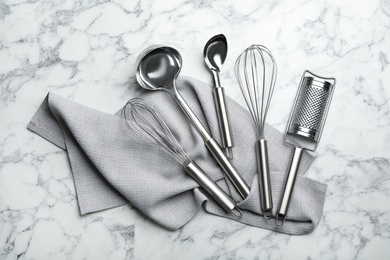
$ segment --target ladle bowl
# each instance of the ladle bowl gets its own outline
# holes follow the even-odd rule
[[[170,89],[175,87],[175,81],[181,70],[182,64],[182,58],[179,52],[175,49],[170,47],[162,46],[151,46],[139,55],[136,63],[137,67],[136,77],[139,84],[144,88],[150,90]]]

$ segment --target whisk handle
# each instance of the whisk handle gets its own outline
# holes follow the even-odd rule
[[[190,174],[192,178],[196,180],[200,186],[204,188],[226,211],[231,212],[239,217],[241,215],[241,211],[237,207],[236,202],[221,189],[214,181],[210,179],[194,161],[191,161],[184,169]]]
[[[227,158],[216,141],[212,138],[205,142],[206,146],[211,153],[214,157],[235,187],[242,197],[245,198],[249,195],[250,189],[246,182],[245,181],[242,177],[236,170]]]
[[[233,156],[232,153],[232,149],[234,145],[228,111],[226,103],[225,96],[224,88],[222,87],[217,87],[213,89],[214,101],[216,109],[219,126],[221,136],[222,144],[222,148],[227,149],[227,153],[230,160]]]
[[[257,166],[259,180],[260,196],[260,202],[264,217],[269,220],[272,216],[272,210],[273,206],[272,197],[271,185],[269,165],[268,158],[268,153],[267,142],[265,139],[261,139],[256,142],[256,146]]]
[[[278,209],[276,216],[276,224],[279,225],[283,225],[286,217],[290,201],[294,186],[300,163],[300,162],[302,155],[303,149],[298,147],[295,147],[293,156],[290,163],[289,170],[285,184],[283,193]]]

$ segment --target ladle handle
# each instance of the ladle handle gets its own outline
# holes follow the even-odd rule
[[[209,193],[226,211],[231,212],[236,215],[236,211],[241,212],[237,207],[236,202],[221,189],[214,181],[210,179],[194,161],[191,161],[185,168],[185,169],[195,181]]]
[[[207,131],[199,120],[190,108],[178,91],[177,90],[173,92],[170,92],[184,112],[190,121],[203,139],[207,148],[211,153],[215,159],[219,164],[227,176],[236,188],[242,197],[245,198],[249,195],[250,188],[242,177],[235,169],[226,156],[218,144]]]
[[[212,137],[204,127],[197,117],[193,112],[189,106],[181,95],[177,90],[174,91],[169,93],[174,97],[174,98],[181,108],[189,120],[193,125],[200,135],[205,142],[210,139],[212,138]]]
[[[212,137],[211,139],[206,142],[205,143],[205,144],[208,149],[212,154],[221,167],[242,197],[242,198],[246,198],[249,195],[250,189],[246,182],[245,181],[242,177],[236,170],[227,158],[218,144]]]

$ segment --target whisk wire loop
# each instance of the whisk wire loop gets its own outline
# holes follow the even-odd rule
[[[259,178],[260,202],[261,208],[263,212],[263,216],[267,219],[272,218],[272,210],[273,206],[269,167],[267,142],[264,135],[265,122],[272,96],[275,84],[277,71],[276,63],[270,51],[265,46],[259,45],[251,45],[237,58],[235,65],[235,74],[242,93],[250,113],[254,121],[257,140],[255,144],[257,162],[257,166]]]
[[[164,121],[156,111],[142,99],[136,98],[127,102],[127,103],[123,111],[122,121],[125,125],[126,129],[138,132],[142,137],[146,138],[155,145],[175,158],[179,163],[183,165],[186,172],[201,186],[205,189],[208,194],[216,200],[226,211],[231,213],[237,217],[241,217],[242,212],[237,206],[236,202],[227,194],[209,177],[208,177],[198,165],[188,157],[171,131]]]
[[[123,111],[124,113],[124,118],[127,125],[135,129],[139,133],[150,140],[155,144],[161,149],[170,154],[182,165],[188,165],[191,161],[178,142],[169,128],[166,124],[157,113],[157,112],[150,108],[150,107],[143,99],[134,98],[127,103]],[[132,123],[130,126],[130,122]]]
[[[268,48],[262,45],[250,45],[238,58],[235,65],[235,73],[249,111],[253,119],[256,126],[256,135],[259,140],[264,138],[264,130],[266,117],[268,112],[276,81],[277,71],[276,63],[271,53]],[[269,62],[272,64],[272,68],[267,68],[266,63]],[[267,81],[268,75],[270,79]]]

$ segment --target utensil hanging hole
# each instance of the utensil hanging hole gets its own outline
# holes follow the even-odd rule
[[[272,212],[272,210],[263,210],[263,215],[266,220],[268,220],[272,218],[273,217]]]
[[[233,215],[239,218],[243,217],[242,216],[242,211],[237,207],[236,207],[231,210],[231,211]]]
[[[275,223],[276,225],[281,227],[282,226],[284,225],[285,217],[287,216],[278,213],[277,215],[276,213]]]
[[[225,150],[227,158],[230,160],[233,160],[234,158],[233,150],[232,147],[227,147]]]

